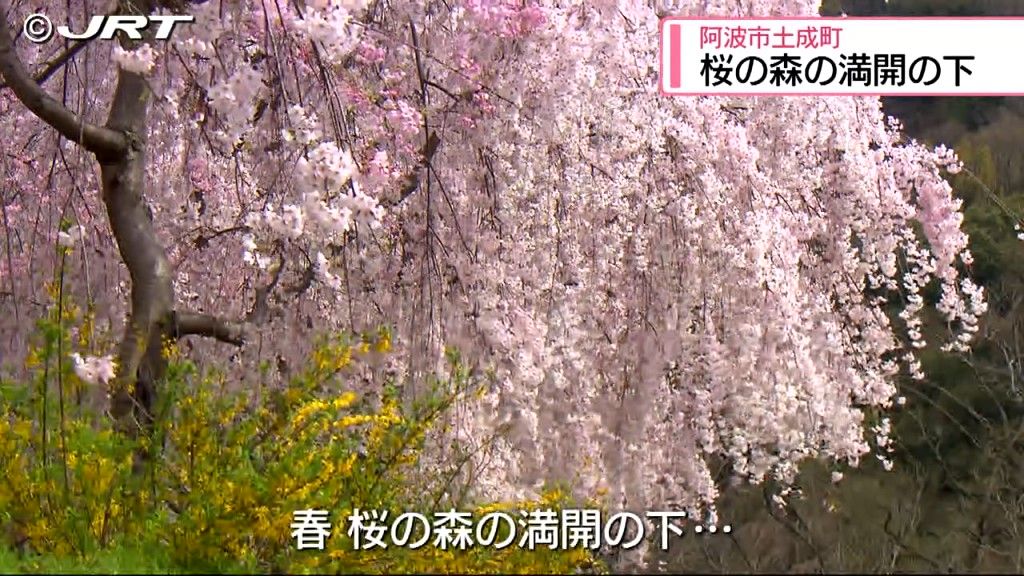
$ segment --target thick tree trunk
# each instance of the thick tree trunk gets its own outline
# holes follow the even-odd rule
[[[6,16],[9,8],[4,0],[0,0],[0,76],[27,108],[69,140],[77,143],[94,154],[101,167],[102,197],[119,251],[131,277],[130,311],[117,357],[118,367],[111,391],[111,415],[119,429],[134,437],[151,430],[158,383],[165,375],[167,364],[163,351],[166,340],[193,334],[206,336],[237,345],[244,344],[244,325],[205,315],[176,312],[173,282],[166,251],[159,241],[145,195],[147,112],[151,92],[143,76],[121,69],[118,74],[118,81],[105,127],[89,124],[46,93],[24,67],[15,51]],[[118,12],[122,14],[151,14],[155,0],[119,0]],[[134,49],[136,42],[121,38],[126,49]]]
[[[164,375],[166,363],[162,350],[164,341],[172,335],[172,312],[174,304],[173,284],[165,251],[158,241],[143,195],[144,151],[139,148],[122,161],[102,165],[103,195],[114,236],[131,278],[131,308],[118,354],[118,370],[111,394],[111,415],[121,430],[130,434],[148,430],[152,422],[152,410],[156,395],[156,384]]]
[[[133,436],[150,427],[157,382],[165,374],[166,362],[161,353],[164,337],[171,335],[174,301],[173,283],[165,250],[160,244],[145,201],[145,147],[150,90],[143,77],[123,69],[119,71],[118,82],[106,125],[101,127],[89,124],[48,95],[27,72],[15,53],[6,18],[7,3],[0,3],[0,73],[24,105],[63,135],[94,153],[101,167],[103,199],[119,251],[131,277],[131,308],[118,354],[118,369],[111,393],[111,413],[118,427]],[[151,0],[121,0],[118,7],[121,14],[149,14],[154,9]],[[136,43],[122,38],[126,49],[132,49]]]
[[[131,277],[131,306],[118,354],[118,369],[111,393],[111,414],[118,428],[131,435],[148,431],[152,423],[152,410],[156,394],[156,384],[164,375],[166,363],[162,353],[164,339],[170,336],[174,295],[170,267],[164,247],[160,245],[145,198],[147,110],[151,92],[144,77],[121,69],[106,128],[125,135],[127,145],[118,155],[108,156],[97,154],[101,169],[103,199],[119,251]],[[152,9],[148,2],[134,2],[131,6],[123,5],[122,10],[136,10],[147,15]]]

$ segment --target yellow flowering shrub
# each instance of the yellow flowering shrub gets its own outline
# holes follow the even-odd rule
[[[142,440],[150,457],[141,473],[131,469],[138,446],[114,432],[109,421],[75,398],[82,386],[71,367],[68,352],[94,336],[82,336],[92,317],[61,305],[39,328],[40,339],[28,359],[35,378],[27,384],[0,381],[0,571],[97,571],[350,573],[568,573],[597,567],[588,551],[474,548],[460,553],[428,546],[418,549],[354,550],[342,520],[355,508],[430,513],[427,502],[439,502],[446,478],[426,479],[417,465],[428,431],[460,394],[472,393],[462,370],[451,370],[455,377],[435,382],[433,397],[407,404],[393,387],[383,385],[379,400],[363,398],[343,386],[345,371],[368,355],[389,353],[392,344],[387,330],[364,337],[329,337],[317,347],[304,371],[284,386],[256,395],[229,389],[225,376],[190,364],[170,341],[163,346],[171,366],[162,387],[153,436]],[[295,510],[328,510],[334,530],[324,550],[298,550],[292,531]],[[496,506],[510,509],[561,505],[565,498],[557,492],[541,503],[501,503],[473,511],[477,517]],[[72,339],[67,327],[78,323],[78,334]]]

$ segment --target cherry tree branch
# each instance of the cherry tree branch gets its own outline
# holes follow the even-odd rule
[[[88,45],[91,40],[81,40],[74,44],[55,58],[46,63],[43,69],[38,72],[33,76],[33,80],[38,84],[42,85],[56,72],[66,64]],[[5,83],[0,81],[0,90],[9,86]]]
[[[204,336],[237,346],[245,345],[246,337],[244,324],[223,319],[211,315],[187,312],[176,312],[174,316],[173,333],[179,338],[191,335]]]
[[[436,133],[432,131],[428,134],[427,139],[421,152],[422,156],[421,162],[407,174],[403,182],[401,191],[398,199],[389,203],[385,201],[385,207],[392,208],[401,204],[413,193],[419,188],[422,171],[429,166],[441,142]]]
[[[6,14],[10,12],[6,0],[0,0],[0,75],[18,98],[31,112],[55,129],[66,138],[81,145],[94,154],[108,157],[122,155],[129,145],[125,136],[113,130],[88,123],[46,93],[36,81],[30,76],[15,51]]]

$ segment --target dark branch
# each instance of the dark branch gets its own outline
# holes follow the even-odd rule
[[[44,68],[33,76],[33,80],[40,85],[44,84],[49,78],[89,44],[88,40],[77,41],[77,42],[57,57],[47,63]],[[8,87],[6,83],[0,82],[0,89]]]
[[[195,335],[208,337],[237,346],[245,345],[246,337],[244,324],[224,320],[210,315],[184,312],[174,314],[174,334],[179,338],[190,335]]]
[[[401,204],[414,192],[418,189],[422,169],[429,166],[441,140],[434,131],[430,131],[424,119],[425,136],[426,140],[421,151],[422,156],[421,163],[406,176],[398,200],[391,207]],[[427,83],[428,77],[422,62],[417,31],[414,22],[410,19],[409,24],[418,76],[420,83],[420,94],[422,106],[427,107]]]
[[[285,287],[286,291],[293,296],[299,296],[305,293],[311,286],[316,277],[316,268],[313,262],[309,262],[306,268],[303,272],[301,279],[294,285]]]
[[[6,15],[10,11],[7,2],[0,0],[0,75],[25,107],[55,129],[67,139],[80,144],[94,154],[106,156],[115,156],[123,154],[127,149],[127,141],[124,135],[110,129],[89,124],[46,93],[29,74],[15,52]]]
[[[413,193],[419,188],[420,182],[420,178],[422,170],[429,165],[441,142],[435,131],[431,131],[421,152],[422,156],[420,164],[409,173],[404,180],[402,188],[398,199],[391,203],[384,202],[387,207],[394,207],[402,203]]]
[[[271,293],[280,280],[281,275],[284,268],[284,259],[281,252],[282,246],[280,241],[275,244],[274,254],[278,260],[271,279],[267,285],[255,288],[255,297],[252,308],[246,316],[246,321],[254,325],[262,325],[270,319],[273,311],[269,301]]]
[[[76,43],[50,62],[38,73],[32,78],[39,85],[44,83],[57,71],[88,45],[89,41],[83,40]]]

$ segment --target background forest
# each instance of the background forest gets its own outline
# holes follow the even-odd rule
[[[885,111],[903,121],[907,135],[927,143],[953,146],[966,168],[952,180],[957,195],[964,200],[965,224],[976,259],[972,274],[985,288],[990,304],[977,344],[966,357],[933,351],[924,362],[925,382],[902,382],[907,408],[894,417],[895,465],[889,472],[872,459],[834,485],[827,470],[804,470],[802,482],[804,499],[783,510],[768,503],[764,490],[738,490],[730,494],[721,516],[735,528],[731,536],[716,535],[690,540],[682,557],[671,564],[683,571],[847,572],[1020,573],[1024,570],[1024,395],[1022,341],[1024,293],[1024,254],[1014,228],[1024,211],[1024,98],[882,98]],[[824,0],[822,15],[879,16],[1024,16],[1024,3],[1014,0]]]

